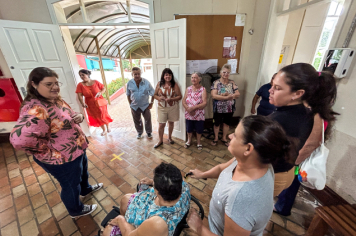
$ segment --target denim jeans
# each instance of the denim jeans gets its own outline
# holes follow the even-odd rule
[[[41,162],[34,157],[34,161],[40,166],[48,173],[54,176],[60,184],[62,189],[61,194],[61,198],[69,213],[71,215],[79,214],[83,209],[83,203],[79,200],[79,195],[85,195],[91,192],[92,188],[88,181],[89,176],[88,169],[88,162],[85,149],[84,153],[73,161],[65,163],[61,165],[54,165],[48,164]]]

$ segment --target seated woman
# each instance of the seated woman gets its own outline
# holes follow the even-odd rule
[[[235,157],[226,163],[220,164],[205,172],[196,169],[190,171],[193,173],[192,178],[218,178],[218,180],[212,194],[212,198],[210,202],[209,221],[209,229],[203,225],[201,220],[195,211],[190,211],[187,221],[189,227],[200,235],[236,235],[245,236],[250,235],[257,236],[262,236],[264,229],[272,214],[273,206],[274,178],[273,168],[271,164],[279,159],[290,157],[293,148],[284,131],[280,125],[276,122],[267,117],[261,116],[249,116],[242,119],[234,133],[230,135],[231,140],[228,150]]]
[[[191,197],[189,187],[187,183],[183,181],[180,170],[175,165],[162,163],[154,169],[154,179],[145,178],[141,180],[141,184],[152,185],[154,182],[154,187],[143,190],[133,194],[126,194],[122,199],[120,203],[120,215],[109,222],[108,226],[104,229],[103,236],[115,236],[119,235],[126,236],[130,235],[161,236],[173,235],[176,227],[182,219],[189,209]]]

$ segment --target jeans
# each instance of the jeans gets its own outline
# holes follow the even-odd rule
[[[34,161],[40,166],[48,173],[54,176],[60,184],[62,189],[61,194],[61,198],[68,211],[70,215],[75,215],[80,213],[83,209],[83,203],[79,200],[79,195],[85,195],[91,192],[92,188],[88,181],[89,176],[88,169],[88,162],[85,149],[84,153],[73,161],[69,162],[59,165],[54,165],[48,164],[41,162],[34,157]]]
[[[283,215],[287,216],[291,214],[291,210],[298,192],[300,185],[300,183],[298,179],[298,176],[296,175],[290,187],[289,187],[281,192],[278,197],[278,200],[275,205],[275,210],[276,208],[277,212]]]

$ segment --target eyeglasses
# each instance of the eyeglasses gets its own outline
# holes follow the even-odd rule
[[[221,73],[225,74],[230,74],[230,72],[229,72],[224,71],[224,72]]]
[[[41,83],[47,87],[47,88],[52,89],[55,84],[57,87],[60,87],[64,84],[61,82],[56,82],[52,83]]]

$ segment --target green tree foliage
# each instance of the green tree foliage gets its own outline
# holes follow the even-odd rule
[[[123,84],[122,78],[118,78],[110,82],[110,84],[108,84],[108,88],[109,96],[110,96],[116,92],[118,90],[123,87],[123,86],[122,82]],[[125,84],[130,80],[125,78]],[[106,94],[104,92],[103,96],[106,98]]]

